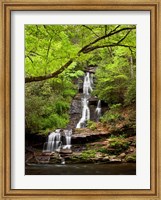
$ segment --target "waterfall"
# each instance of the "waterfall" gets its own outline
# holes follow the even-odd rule
[[[63,146],[63,149],[70,149],[71,147],[71,140],[72,130],[64,130],[66,142],[66,145]]]
[[[97,107],[95,111],[96,113],[96,117],[97,121],[98,121],[101,115],[101,100],[99,100],[97,104]]]
[[[62,140],[62,136],[61,129],[58,129],[54,132],[50,133],[48,137],[48,141],[44,143],[43,150],[44,153],[53,152],[57,150],[60,150],[61,148],[66,149],[70,149],[71,147],[71,140],[72,130],[63,130],[66,142],[66,145],[61,145],[63,144]]]
[[[43,152],[54,152],[55,150],[60,148],[61,144],[61,136],[60,129],[57,129],[56,131],[49,134],[48,138],[48,142],[46,142],[44,143]]]
[[[92,84],[93,78],[92,80],[89,72],[87,72],[85,77],[84,78],[83,89],[83,93],[85,97],[89,97],[88,96],[93,89],[92,88]]]
[[[93,76],[91,76],[89,72],[87,72],[84,78],[83,89],[82,107],[82,116],[78,123],[77,122],[76,128],[82,128],[86,127],[86,121],[90,119],[90,110],[88,106],[89,100],[88,102],[88,98],[90,98],[90,93],[91,93],[93,89],[92,90],[93,80]]]

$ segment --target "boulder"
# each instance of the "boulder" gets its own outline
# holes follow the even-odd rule
[[[62,154],[72,154],[72,150],[70,149],[61,149],[59,153]]]
[[[126,154],[124,153],[122,153],[117,157],[122,159],[125,158]]]
[[[110,161],[109,156],[105,156],[103,159],[104,162]]]
[[[119,158],[114,158],[112,159],[108,159],[111,161],[109,162],[116,163],[123,161]]]

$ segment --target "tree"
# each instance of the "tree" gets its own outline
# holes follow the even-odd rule
[[[93,93],[93,94],[98,96],[99,99],[103,100],[109,104],[117,104],[119,103],[127,105],[135,102],[136,94],[136,63],[135,64],[136,59],[135,55],[136,55],[135,51],[133,51],[129,48],[117,47],[111,51],[112,56],[109,56],[106,60],[104,56],[103,58],[102,56],[102,61],[97,69],[96,74],[96,80],[97,78],[95,89]],[[105,55],[104,53],[103,51],[103,55]]]
[[[88,60],[94,56],[94,51],[98,50],[105,48],[109,48],[121,46],[125,48],[129,48],[134,49],[135,47],[128,39],[131,34],[136,28],[134,25],[108,25],[108,31],[106,25],[93,26],[95,25],[76,25],[78,26],[72,25],[26,25],[25,31],[26,39],[26,62],[25,64],[26,68],[26,72],[25,83],[29,82],[40,81],[56,77],[60,74],[76,61],[76,63],[82,60]]]
[[[136,55],[135,49],[136,43],[135,34],[135,25],[51,25],[25,25],[25,82],[26,100],[25,109],[26,115],[25,119],[27,132],[37,133],[38,132],[47,133],[58,128],[65,128],[69,121],[69,110],[72,99],[77,92],[77,86],[75,83],[75,79],[84,75],[84,68],[88,65],[93,65],[98,66],[96,72],[96,79],[95,88],[93,94],[98,96],[99,99],[103,100],[109,104],[118,104],[116,103],[129,104],[135,101],[135,65]]]

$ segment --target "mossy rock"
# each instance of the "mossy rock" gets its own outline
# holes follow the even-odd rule
[[[125,158],[126,162],[131,162],[135,163],[136,161],[136,154],[128,154]]]

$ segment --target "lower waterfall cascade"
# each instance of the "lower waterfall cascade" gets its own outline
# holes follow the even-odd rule
[[[49,153],[57,151],[60,151],[60,149],[70,149],[71,147],[71,142],[72,130],[65,130],[61,131],[61,129],[58,129],[48,135],[48,141],[44,143],[43,150],[44,153]],[[64,135],[66,140],[66,144],[64,145],[63,146],[62,136]]]

